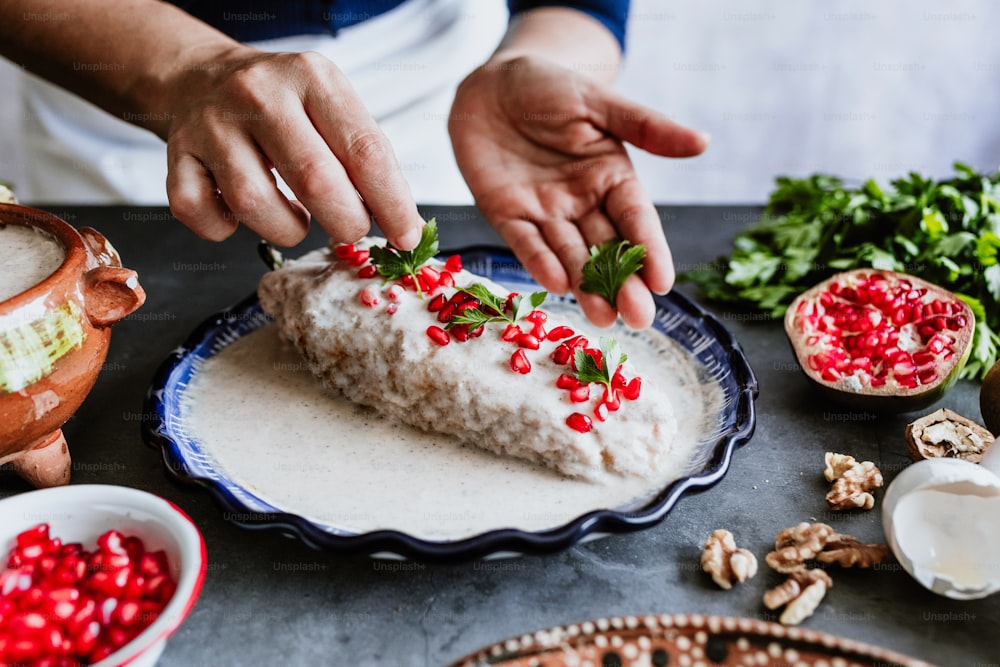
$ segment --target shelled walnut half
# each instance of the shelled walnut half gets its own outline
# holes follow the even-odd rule
[[[702,553],[701,562],[703,570],[711,575],[714,582],[725,590],[730,590],[734,581],[741,583],[753,577],[757,571],[757,561],[753,553],[745,549],[737,548],[733,535],[725,529],[717,529],[711,535],[706,542]]]
[[[951,410],[943,408],[922,417],[907,425],[905,435],[909,453],[914,461],[941,457],[958,458],[975,463],[979,462],[984,452],[994,440],[994,435],[983,426]]]
[[[827,480],[834,483],[826,498],[828,504],[833,510],[873,509],[875,500],[872,491],[883,485],[883,476],[874,463],[868,461],[858,462],[851,456],[830,452],[825,455],[826,468],[823,474]]]

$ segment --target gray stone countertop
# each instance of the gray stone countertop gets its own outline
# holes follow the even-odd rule
[[[94,226],[115,244],[126,266],[137,270],[149,298],[143,309],[116,325],[104,370],[85,403],[63,429],[74,457],[73,483],[120,483],[165,496],[189,514],[204,534],[209,560],[203,591],[191,615],[167,644],[160,667],[275,665],[443,665],[498,640],[553,626],[617,615],[692,613],[776,619],[761,603],[762,592],[782,579],[763,564],[756,578],[730,591],[720,591],[700,569],[700,548],[713,529],[727,527],[762,560],[779,530],[802,521],[822,521],[871,543],[884,541],[879,511],[834,514],[826,507],[823,455],[834,450],[877,463],[889,482],[908,462],[902,430],[916,415],[878,416],[830,405],[811,390],[796,364],[779,323],[753,320],[707,303],[739,340],[759,380],[758,421],[755,437],[735,454],[729,473],[712,489],[683,498],[662,523],[642,532],[607,537],[552,555],[448,565],[380,561],[318,552],[275,531],[251,531],[233,525],[205,491],[171,482],[157,452],[144,444],[140,434],[143,397],[157,366],[202,320],[252,293],[264,268],[257,257],[255,236],[243,230],[221,245],[199,240],[161,208],[53,206],[48,208],[75,226]],[[961,603],[925,591],[892,561],[871,571],[833,571],[834,586],[805,627],[867,642],[950,667],[982,667],[1000,664],[1000,596]],[[678,267],[684,270],[728,252],[730,238],[758,215],[753,207],[665,207],[660,210]],[[427,206],[423,213],[439,218],[442,249],[500,242],[474,209]],[[963,381],[938,404],[978,420],[978,385]],[[0,497],[29,490],[21,480],[0,471]],[[302,246],[310,249],[324,242],[315,228]],[[693,297],[691,285],[677,288]]]

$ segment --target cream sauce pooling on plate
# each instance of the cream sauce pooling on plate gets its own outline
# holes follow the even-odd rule
[[[501,457],[447,437],[388,422],[373,410],[353,404],[324,390],[295,351],[280,341],[276,326],[267,326],[237,340],[203,363],[186,390],[181,416],[188,435],[200,442],[227,476],[266,502],[320,524],[353,532],[392,528],[429,540],[459,539],[494,529],[513,527],[528,531],[556,527],[594,509],[634,507],[681,474],[701,442],[712,441],[722,397],[717,386],[700,377],[694,361],[670,340],[654,331],[629,333],[627,351],[645,377],[654,376],[672,398],[676,415],[684,415],[674,446],[675,466],[657,480],[608,476],[598,482],[570,479],[524,461]]]
[[[65,251],[59,242],[49,234],[31,227],[0,223],[0,255],[3,269],[0,273],[0,301],[13,297],[33,287],[56,271],[65,259]]]

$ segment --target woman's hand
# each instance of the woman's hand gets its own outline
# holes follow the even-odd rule
[[[172,214],[205,239],[222,240],[242,223],[269,241],[286,246],[300,242],[307,232],[310,214],[335,242],[352,242],[368,233],[372,215],[391,243],[407,250],[419,242],[421,221],[391,146],[336,65],[317,53],[265,53],[239,46],[221,58],[205,62],[201,67],[190,66],[172,85],[176,93],[164,132],[167,143],[168,165],[167,189]],[[280,175],[299,201],[289,201],[278,189],[271,168]]]
[[[602,297],[580,291],[581,268],[589,256],[589,248],[617,236],[646,247],[647,254],[641,274],[630,277],[617,297],[618,309],[626,324],[639,328],[650,325],[656,312],[650,292],[666,293],[675,280],[671,256],[657,212],[641,186],[624,146],[625,141],[659,156],[684,157],[700,154],[708,145],[705,135],[676,124],[661,114],[623,98],[600,81],[541,57],[520,56],[509,59],[495,59],[473,72],[459,87],[448,124],[457,161],[480,209],[539,283],[554,293],[573,291],[589,320],[600,326],[610,326],[618,314]]]

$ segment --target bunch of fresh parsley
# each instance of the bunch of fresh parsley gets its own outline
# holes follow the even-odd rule
[[[980,380],[997,360],[1000,328],[1000,173],[980,174],[964,164],[956,163],[953,178],[935,181],[914,173],[893,181],[886,190],[870,179],[857,188],[847,187],[839,178],[819,174],[804,178],[779,177],[760,221],[736,236],[732,254],[710,267],[682,273],[678,279],[697,283],[705,297],[781,317],[794,297],[836,272],[865,266],[913,274],[957,294],[972,308],[977,320],[971,355],[962,377]]]

